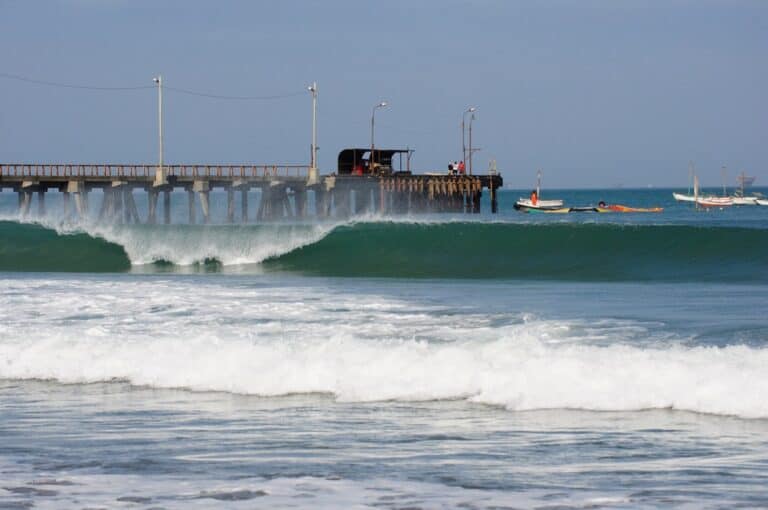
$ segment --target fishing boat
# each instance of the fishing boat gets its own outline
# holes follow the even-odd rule
[[[695,174],[694,165],[692,161],[689,161],[688,171],[689,175],[689,185],[687,194],[673,192],[673,197],[676,201],[693,203],[696,201],[696,197],[692,192],[692,188],[694,184]]]
[[[673,192],[673,196],[676,201],[685,202],[695,202],[696,200],[694,196],[692,195],[685,194]]]
[[[745,196],[737,194],[730,197],[733,201],[733,205],[737,206],[750,205],[757,205],[758,196]]]
[[[541,200],[541,170],[537,170],[537,186],[535,191],[531,193],[531,198],[519,198],[514,205],[515,209],[525,212],[536,211],[555,211],[564,209],[562,200]]]
[[[754,181],[755,177],[746,176],[743,170],[737,179],[740,184],[740,189],[736,191],[732,197],[733,199],[733,205],[758,205],[756,201],[760,198],[759,194],[747,195],[745,192],[745,188],[751,185]]]
[[[617,204],[608,204],[610,205],[599,206],[595,208],[596,212],[608,212],[631,213],[658,213],[663,212],[663,208],[661,207],[641,208],[637,207],[633,207]]]
[[[704,196],[705,197],[698,197],[696,200],[696,204],[702,207],[709,208],[719,208],[726,207],[734,205],[733,197]]]

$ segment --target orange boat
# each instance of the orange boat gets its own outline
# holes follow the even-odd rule
[[[634,213],[658,213],[663,212],[663,208],[659,207],[647,208],[638,208],[615,204],[608,205],[602,205],[597,207],[596,210],[599,212],[611,212]]]

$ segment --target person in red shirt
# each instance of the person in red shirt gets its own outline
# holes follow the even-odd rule
[[[464,175],[465,173],[465,165],[464,161],[460,161],[458,164],[458,172],[460,175]]]

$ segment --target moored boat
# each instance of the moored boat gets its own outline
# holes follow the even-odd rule
[[[519,198],[514,205],[515,209],[520,210],[541,210],[543,211],[560,209],[563,208],[563,200],[538,200],[534,201],[530,199]]]
[[[678,201],[685,202],[695,202],[696,198],[692,195],[673,192],[673,198]]]
[[[721,207],[726,207],[734,205],[733,201],[733,197],[726,197],[708,196],[703,197],[698,197],[696,200],[696,204],[702,207],[711,208]]]
[[[745,196],[735,195],[731,197],[733,201],[733,205],[757,205],[758,196]]]
[[[535,190],[531,192],[530,198],[520,198],[515,202],[514,207],[517,210],[525,212],[534,211],[555,211],[560,212],[564,209],[563,204],[563,200],[556,199],[552,200],[541,200],[541,177],[542,173],[539,169],[537,172],[537,185]]]

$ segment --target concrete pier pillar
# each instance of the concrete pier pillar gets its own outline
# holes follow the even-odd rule
[[[171,194],[169,189],[163,190],[164,219],[164,224],[171,224]]]
[[[75,202],[75,206],[78,216],[82,220],[87,217],[88,209],[87,199],[86,192],[76,193],[74,195]]]
[[[244,187],[240,190],[241,192],[241,219],[242,223],[248,223],[248,188]]]
[[[124,222],[129,223],[133,222],[138,224],[140,222],[136,208],[135,202],[133,198],[133,194],[132,189],[128,186],[124,186],[122,190],[122,197],[124,212]]]
[[[287,193],[287,189],[285,186],[281,186],[276,189],[277,193],[274,194],[276,202],[274,210],[275,209],[278,218],[287,217],[293,217],[294,215],[289,198]]]
[[[87,215],[88,209],[87,190],[82,181],[69,181],[67,184],[66,193],[74,196],[75,205],[76,211],[80,219],[85,219]]]
[[[227,190],[227,220],[230,224],[234,222],[234,214],[235,210],[234,199],[234,190],[230,185]]]
[[[298,218],[302,218],[306,217],[307,211],[307,194],[305,188],[294,189],[294,204],[296,216]]]
[[[191,189],[187,189],[188,205],[188,223],[192,225],[196,223],[196,215],[195,200],[194,191]]]
[[[208,224],[210,221],[209,193],[210,192],[205,191],[199,193],[200,200],[203,217],[203,223]]]
[[[97,220],[102,221],[106,218],[110,218],[111,212],[112,190],[106,187],[103,191],[101,204],[97,216]]]
[[[148,205],[147,224],[156,224],[156,216],[158,197],[158,191],[154,188],[148,190]]]
[[[193,191],[197,193],[199,197],[203,216],[203,223],[207,224],[210,220],[209,199],[209,195],[210,185],[208,181],[193,181]]]
[[[118,223],[123,223],[123,191],[121,187],[112,189],[113,201],[113,216],[114,220]]]
[[[41,189],[37,191],[38,209],[38,214],[40,217],[44,217],[46,213],[45,204],[45,190]]]
[[[314,191],[315,213],[318,218],[323,218],[327,217],[328,208],[327,207],[327,198],[328,194],[321,186],[314,187]]]
[[[30,209],[32,198],[32,193],[29,191],[19,191],[20,204],[20,208],[19,212],[22,217],[28,216]]]
[[[68,191],[64,191],[62,195],[63,195],[62,200],[62,213],[64,220],[69,219],[71,212],[71,196]]]

